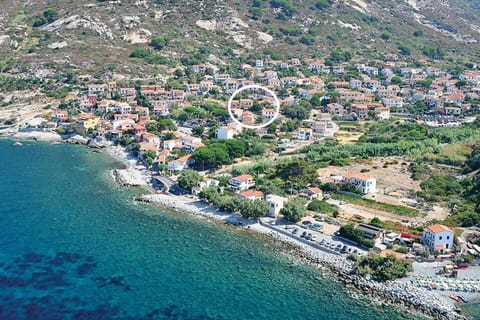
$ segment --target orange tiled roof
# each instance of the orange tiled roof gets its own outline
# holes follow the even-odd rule
[[[343,176],[345,179],[349,179],[354,178],[365,181],[369,179],[369,177],[365,175],[356,173],[352,173],[348,172],[348,173],[343,174]]]
[[[426,229],[436,234],[444,231],[452,231],[452,230],[445,226],[438,224],[433,224],[435,225],[428,226]]]
[[[253,179],[253,176],[246,174],[242,175],[241,175],[234,178],[234,179],[239,181],[242,182],[252,179]]]

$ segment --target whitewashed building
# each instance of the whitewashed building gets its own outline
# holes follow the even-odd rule
[[[445,226],[438,224],[434,224],[424,229],[422,240],[423,244],[429,248],[432,251],[436,250],[442,253],[452,250],[453,247],[454,235],[453,231],[449,228]]]

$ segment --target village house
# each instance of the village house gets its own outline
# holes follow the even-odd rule
[[[279,196],[272,194],[268,194],[265,199],[268,205],[268,215],[276,218],[280,212],[280,211],[288,200],[287,198]]]
[[[323,194],[322,190],[316,187],[309,187],[309,188],[301,190],[300,192],[300,196],[307,198],[309,200],[317,199],[321,199]]]
[[[283,87],[294,87],[298,85],[298,78],[296,77],[283,77],[285,78],[281,78],[280,81]]]
[[[307,141],[313,139],[313,129],[311,128],[299,128],[297,139],[301,141]]]
[[[107,89],[107,85],[105,84],[89,84],[88,87],[88,94],[98,94],[103,95]]]
[[[266,120],[270,120],[275,117],[276,112],[275,109],[263,109],[262,112],[262,118]]]
[[[201,180],[203,181],[198,182],[192,189],[192,194],[197,195],[199,195],[199,193],[210,187],[218,187],[220,183],[218,180],[209,178],[207,177],[205,177]]]
[[[445,226],[438,224],[434,224],[424,229],[422,240],[423,244],[427,247],[432,251],[437,251],[441,253],[444,253],[453,249],[454,234],[452,230]]]
[[[219,128],[217,132],[217,139],[224,140],[233,139],[236,134],[238,133],[235,129],[230,127],[231,126],[225,126],[220,128]]]
[[[355,229],[360,231],[363,232],[363,236],[370,239],[374,239],[372,240],[379,238],[383,233],[383,229],[373,226],[369,224],[359,223],[355,228]]]
[[[376,180],[375,178],[371,178],[367,176],[362,174],[350,173],[344,173],[346,174],[342,175],[342,180],[344,183],[348,183],[354,186],[365,194],[371,193],[375,193],[376,191]]]
[[[240,192],[238,195],[240,199],[257,200],[261,200],[264,198],[264,194],[262,191],[250,190],[245,190],[247,191]]]
[[[229,183],[229,184],[232,189],[240,191],[244,191],[256,185],[252,175],[246,174],[232,178]]]
[[[192,162],[191,157],[193,155],[189,154],[175,160],[168,162],[168,170],[170,174],[176,174],[189,168],[189,166]]]
[[[343,105],[342,104],[334,103],[329,103],[327,106],[328,111],[331,115],[340,116],[344,115],[345,113],[345,109]]]

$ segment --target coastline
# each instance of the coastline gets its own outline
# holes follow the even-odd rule
[[[119,180],[119,174],[114,174],[114,179],[123,185],[137,185],[138,179],[143,180],[139,185],[147,191],[139,200],[176,212],[185,213],[193,216],[206,218],[220,223],[235,224],[241,221],[244,229],[266,236],[282,246],[282,251],[301,262],[319,270],[326,271],[347,285],[346,286],[373,298],[372,303],[378,304],[382,303],[396,307],[413,315],[421,315],[436,319],[466,319],[466,317],[456,312],[457,307],[451,300],[436,293],[425,289],[416,287],[407,282],[395,281],[381,283],[370,280],[364,277],[352,274],[353,263],[344,256],[327,252],[320,252],[307,245],[263,224],[247,220],[235,214],[222,212],[203,202],[194,198],[155,193],[154,189],[149,186],[150,176],[143,171],[141,166],[136,166],[136,160],[123,148],[110,145],[102,149],[126,167],[125,169],[116,169],[112,173],[125,170],[131,174],[123,175],[124,180]],[[69,140],[42,140],[32,139],[36,141],[43,141],[73,143],[79,143]],[[16,139],[15,135],[9,135],[5,138]],[[33,140],[26,138],[22,140]]]
[[[374,303],[384,304],[399,308],[415,316],[421,315],[436,319],[467,319],[466,317],[456,312],[457,307],[447,298],[436,293],[413,285],[408,282],[396,281],[388,281],[383,284],[352,273],[353,267],[353,262],[348,260],[344,255],[340,255],[333,252],[321,252],[306,244],[292,238],[279,230],[271,229],[267,223],[259,223],[248,220],[237,215],[220,211],[199,200],[183,196],[177,196],[162,194],[146,194],[136,199],[172,211],[191,215],[229,224],[236,224],[242,221],[242,229],[267,236],[275,242],[281,245],[285,253],[301,262],[319,270],[325,271],[343,282],[346,286],[372,298]]]

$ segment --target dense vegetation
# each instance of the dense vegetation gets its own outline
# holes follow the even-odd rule
[[[243,217],[248,218],[258,218],[264,216],[268,211],[268,204],[262,200],[258,200],[240,199],[235,195],[226,193],[220,194],[216,188],[208,188],[200,193],[200,198],[205,200],[209,203],[215,206],[221,210],[229,212],[239,212]]]
[[[192,159],[194,160],[193,168],[200,170],[205,170],[217,168],[223,165],[232,163],[233,160],[244,156],[261,156],[265,151],[265,144],[258,139],[247,137],[238,139],[222,140],[211,140],[207,146],[198,148],[192,155]]]
[[[398,278],[405,277],[407,273],[413,271],[412,262],[408,260],[404,259],[397,259],[394,255],[389,255],[384,258],[377,255],[373,253],[368,253],[367,255],[359,259],[356,263],[356,272],[363,275],[370,274],[373,280],[380,281],[394,280]]]
[[[374,241],[370,239],[365,238],[362,231],[355,229],[355,228],[354,224],[347,224],[343,226],[342,226],[339,231],[340,235],[345,238],[353,241],[359,244],[367,247],[370,248],[374,247]]]
[[[303,201],[301,199],[297,198],[286,203],[284,207],[280,210],[280,214],[282,214],[286,220],[293,222],[297,222],[301,220],[305,215],[305,205]]]

